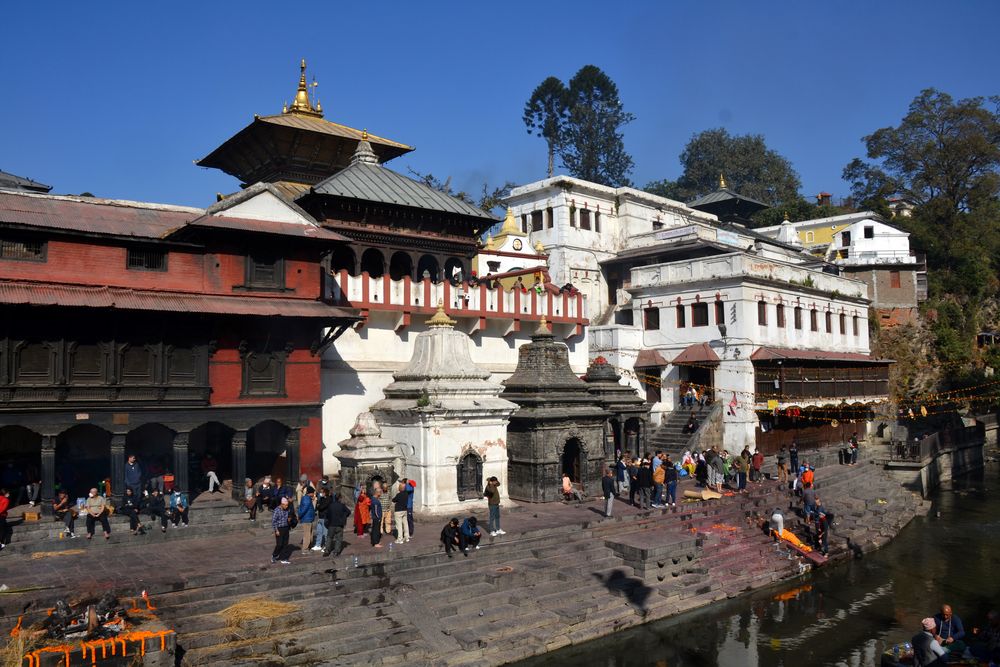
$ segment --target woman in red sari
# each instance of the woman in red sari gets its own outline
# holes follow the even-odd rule
[[[355,506],[354,517],[354,521],[355,533],[360,536],[364,534],[367,526],[370,522],[370,506],[371,500],[362,489],[360,493]]]

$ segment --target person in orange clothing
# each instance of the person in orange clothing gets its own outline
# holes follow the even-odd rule
[[[362,489],[355,504],[354,521],[355,533],[360,536],[366,532],[366,528],[371,522],[371,515],[370,511],[371,505],[371,500]]]
[[[814,472],[813,470],[806,461],[804,465],[805,469],[801,475],[801,479],[804,489],[807,485],[812,487],[814,483]]]

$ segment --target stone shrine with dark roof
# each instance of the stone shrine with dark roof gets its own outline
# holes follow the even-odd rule
[[[604,456],[611,461],[618,451],[640,456],[644,451],[649,419],[650,407],[632,386],[621,384],[621,377],[613,366],[602,356],[598,356],[591,363],[583,380],[587,383],[589,392],[611,416],[606,423]]]
[[[516,371],[505,382],[501,397],[517,404],[520,409],[511,417],[507,433],[509,494],[512,499],[534,502],[549,502],[562,500],[561,481],[564,473],[588,495],[595,495],[599,492],[602,469],[608,461],[604,444],[606,423],[610,415],[601,405],[600,399],[590,393],[588,385],[571,370],[566,345],[556,342],[544,319],[530,342],[520,347]]]

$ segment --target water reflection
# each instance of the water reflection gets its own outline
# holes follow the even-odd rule
[[[519,663],[519,667],[539,667],[543,665],[592,665],[606,667],[761,667],[830,665],[856,667],[877,666],[884,647],[909,639],[917,630],[920,619],[934,613],[943,602],[951,603],[968,628],[981,622],[987,610],[1000,607],[1000,579],[995,574],[1000,566],[1000,498],[988,491],[998,486],[998,469],[994,464],[984,475],[955,484],[955,488],[939,492],[930,516],[913,520],[893,542],[875,554],[839,566],[823,569],[780,588],[763,591],[707,609],[617,633],[606,638]]]

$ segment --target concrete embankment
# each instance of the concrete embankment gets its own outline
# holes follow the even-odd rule
[[[505,516],[506,536],[486,539],[481,550],[449,560],[435,543],[439,524],[419,524],[416,542],[376,553],[358,537],[345,556],[335,560],[297,554],[291,566],[236,568],[225,575],[190,576],[182,584],[152,589],[163,622],[176,630],[184,665],[498,665],[603,636],[620,629],[671,616],[803,574],[804,566],[773,542],[753,521],[755,515],[768,516],[773,508],[797,504],[775,481],[752,486],[749,494],[705,502],[682,503],[674,510],[634,511],[619,503],[620,517],[608,521],[595,512],[598,501],[581,507],[528,506]],[[928,505],[887,478],[879,467],[862,463],[857,466],[822,466],[816,471],[817,487],[825,506],[837,516],[830,546],[833,560],[880,547]],[[218,612],[253,597],[283,603],[279,611],[234,624]],[[806,536],[795,518],[785,525]]]

